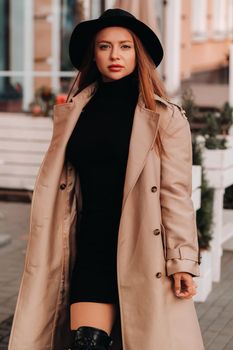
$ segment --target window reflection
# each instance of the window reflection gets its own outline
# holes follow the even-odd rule
[[[18,71],[23,69],[23,8],[21,3],[16,0],[0,0],[0,5],[0,71]],[[21,110],[22,100],[22,84],[23,78],[18,76],[2,76],[0,79],[0,111],[11,111],[13,112]]]

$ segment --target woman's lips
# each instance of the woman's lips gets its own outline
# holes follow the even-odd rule
[[[112,66],[108,66],[108,68],[110,71],[117,72],[121,70],[121,69],[125,67],[118,65],[110,65]]]

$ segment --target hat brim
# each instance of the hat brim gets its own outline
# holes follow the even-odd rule
[[[116,26],[123,27],[133,31],[139,38],[152,59],[156,67],[159,65],[162,60],[163,56],[163,49],[161,43],[157,36],[149,27],[139,20],[134,17],[114,16],[106,18],[91,20],[82,22],[77,25],[74,29],[71,35],[69,46],[69,51],[70,59],[74,67],[80,70],[83,63],[83,58],[88,47],[94,35],[99,31],[107,27]]]

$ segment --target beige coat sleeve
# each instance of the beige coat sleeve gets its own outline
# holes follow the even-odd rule
[[[166,127],[162,130],[161,137],[163,149],[161,156],[161,188],[160,197],[162,216],[162,222],[165,230],[166,250],[166,263],[167,275],[169,276],[177,272],[187,272],[195,276],[200,276],[199,267],[199,251],[197,235],[196,220],[195,212],[191,198],[192,190],[192,147],[190,126],[186,117],[176,105],[173,105],[173,112]]]

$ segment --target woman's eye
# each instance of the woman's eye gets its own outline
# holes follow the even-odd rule
[[[101,50],[105,50],[110,48],[112,46],[108,44],[100,44],[99,47]],[[124,44],[120,46],[122,47],[120,48],[125,49],[129,49],[132,47],[130,45]]]
[[[132,48],[130,47],[132,46],[128,45],[125,44],[121,46],[121,47],[125,49]]]
[[[106,49],[110,47],[108,44],[102,44],[98,47],[101,49]]]

